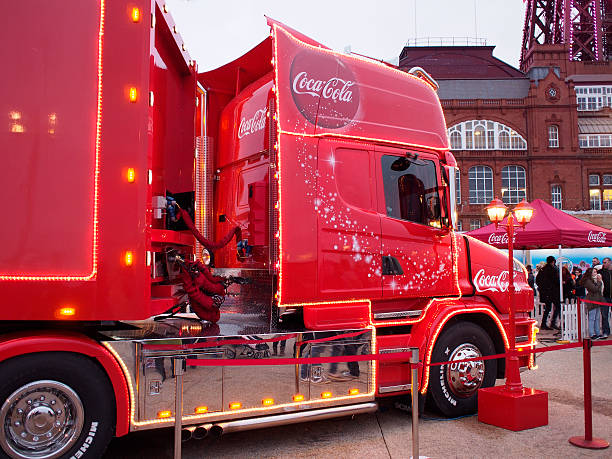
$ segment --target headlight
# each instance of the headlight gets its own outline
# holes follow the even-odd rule
[[[203,248],[201,253],[201,257],[200,258],[202,263],[207,266],[209,265],[211,260],[211,256],[209,252],[206,248]]]

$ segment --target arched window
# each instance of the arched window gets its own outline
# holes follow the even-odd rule
[[[556,125],[550,125],[548,128],[548,146],[551,148],[558,148],[559,146],[559,141],[558,126]]]
[[[454,150],[461,150],[462,148],[462,136],[460,131],[453,131],[451,132],[450,133],[450,139],[451,149]]]
[[[448,131],[451,143],[451,149],[456,150],[462,149],[467,150],[480,150],[485,149],[492,150],[496,149],[503,150],[527,150],[527,143],[523,137],[511,128],[501,123],[488,120],[470,120],[451,126]]]
[[[470,168],[468,172],[469,186],[469,200],[470,204],[488,204],[493,198],[493,173],[491,168],[483,165],[479,165]]]
[[[523,167],[516,165],[510,165],[502,168],[502,199],[505,204],[515,204],[526,198],[526,177],[525,170]]]

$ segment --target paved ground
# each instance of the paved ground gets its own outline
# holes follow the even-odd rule
[[[526,386],[549,392],[549,425],[517,433],[480,423],[476,416],[452,420],[441,419],[427,411],[420,422],[420,455],[436,458],[576,458],[582,457],[612,458],[612,448],[596,451],[579,449],[567,443],[569,437],[584,434],[582,352],[580,348],[545,353],[538,357],[539,370],[522,373],[523,381]],[[407,458],[411,456],[411,414],[398,410],[390,403],[384,404],[376,414],[294,425],[225,435],[213,442],[193,440],[183,444],[183,458],[213,457],[218,458],[317,458],[322,457],[364,458]],[[612,441],[612,346],[592,348],[593,405],[594,435]],[[171,430],[136,433],[113,441],[105,458],[172,458],[173,439]],[[545,344],[551,336],[550,332],[542,332],[542,340]]]

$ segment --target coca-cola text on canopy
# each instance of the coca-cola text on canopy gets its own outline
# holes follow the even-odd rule
[[[353,120],[359,106],[360,100],[359,86],[352,71],[345,63],[335,56],[328,54],[315,53],[305,50],[296,55],[292,62],[290,72],[290,88],[294,102],[302,115],[310,122],[326,128],[336,129],[345,126]]]
[[[602,232],[597,232],[589,231],[589,233],[587,239],[588,242],[603,243],[607,242],[606,241],[606,233]]]

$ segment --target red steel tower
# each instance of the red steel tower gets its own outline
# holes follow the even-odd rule
[[[606,62],[612,60],[612,0],[526,0],[528,3],[526,12],[521,57],[521,70],[526,71],[529,55],[536,44],[563,44],[569,49],[569,59],[576,61],[595,61]]]

